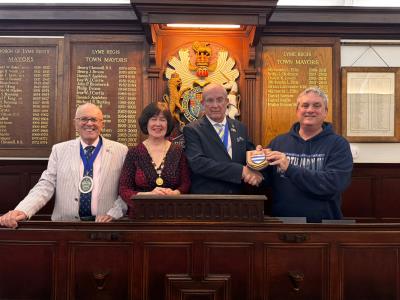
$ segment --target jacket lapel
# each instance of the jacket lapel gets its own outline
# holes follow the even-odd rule
[[[108,140],[103,137],[102,136],[103,142],[103,146],[101,158],[101,170],[100,174],[99,183],[100,188],[99,191],[99,195],[101,195],[102,189],[103,185],[104,187],[104,182],[107,176],[108,172],[112,159],[112,150],[110,145],[108,142]]]
[[[229,118],[227,118],[227,123],[229,127],[229,131],[231,140],[232,150],[232,159],[233,161],[237,160],[235,154],[239,153],[239,145],[237,141],[238,135],[238,131],[237,133],[238,128],[236,128],[234,122]]]
[[[80,140],[78,137],[74,142],[70,144],[71,164],[71,176],[73,176],[73,180],[72,181],[74,185],[74,190],[78,190],[78,186],[80,179],[81,174],[80,173],[80,166],[81,162],[80,151]]]

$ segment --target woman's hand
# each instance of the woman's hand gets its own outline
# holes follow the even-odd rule
[[[180,195],[180,191],[178,190],[173,190],[169,188],[157,187],[152,190],[153,191],[145,192],[140,192],[136,194],[139,195]]]
[[[181,194],[179,190],[173,190],[169,188],[164,189],[166,190],[167,195],[179,195]]]

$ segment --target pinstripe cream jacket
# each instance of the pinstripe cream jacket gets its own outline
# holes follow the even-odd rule
[[[53,146],[49,159],[47,168],[42,174],[37,184],[32,188],[28,194],[18,205],[15,209],[24,212],[29,218],[42,208],[51,198],[55,190],[56,195],[54,208],[51,219],[54,221],[75,221],[79,220],[79,197],[80,193],[78,188],[80,176],[80,138],[60,143]],[[118,195],[118,191],[119,179],[124,160],[128,149],[125,145],[103,138],[103,143],[100,180],[100,186],[97,211],[98,216],[107,214],[116,219],[120,218],[126,213],[127,207],[125,203]]]

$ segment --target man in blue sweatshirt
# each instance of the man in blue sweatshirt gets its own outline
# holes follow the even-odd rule
[[[294,124],[289,132],[274,138],[265,152],[270,165],[264,172],[267,184],[273,187],[272,215],[280,217],[306,217],[308,222],[319,222],[323,219],[341,219],[341,193],[350,185],[353,162],[349,143],[342,137],[334,133],[332,125],[324,121],[327,115],[328,107],[328,99],[324,92],[317,88],[309,88],[298,94],[296,114],[299,121]]]

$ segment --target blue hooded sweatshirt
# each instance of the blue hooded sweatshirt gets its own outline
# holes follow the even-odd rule
[[[322,132],[307,141],[299,136],[300,123],[295,123],[289,133],[276,137],[268,147],[275,151],[283,152],[289,160],[288,169],[283,173],[279,172],[276,166],[270,166],[265,170],[266,183],[273,187],[272,216],[291,217],[307,217],[307,222],[319,222],[323,219],[341,219],[341,193],[347,188],[351,181],[353,161],[349,143],[342,137],[334,133],[331,124],[324,122]]]

